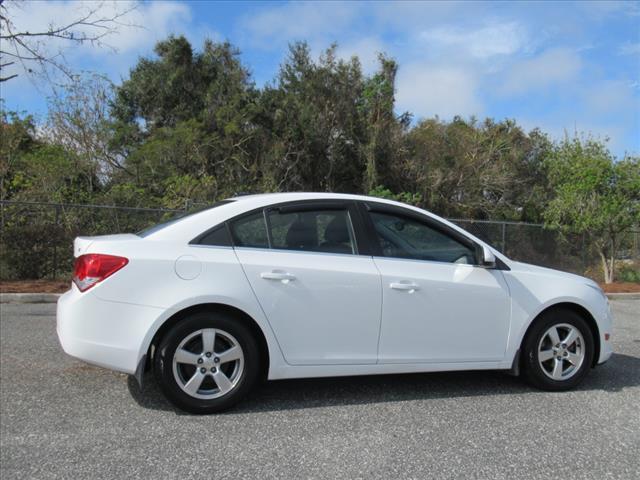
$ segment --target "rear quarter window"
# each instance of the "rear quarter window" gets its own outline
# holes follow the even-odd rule
[[[210,206],[199,210],[194,212],[185,213],[181,213],[177,215],[173,218],[167,221],[159,223],[136,233],[137,236],[144,238],[149,236],[168,227],[188,218],[192,216],[200,213],[204,211],[212,209],[232,202],[232,200],[221,200],[223,201],[216,202]]]

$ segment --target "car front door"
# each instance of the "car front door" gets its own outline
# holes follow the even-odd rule
[[[358,242],[355,237],[356,225],[360,218],[353,202],[327,202],[322,204],[316,203],[293,204],[261,210],[229,223],[235,250],[253,290],[273,329],[287,362],[294,365],[353,364],[376,363],[382,294],[379,273],[370,255],[360,255]]]
[[[507,285],[500,269],[488,269],[478,265],[475,243],[445,224],[411,210],[372,203],[367,205],[366,214],[370,237],[374,237],[378,250],[374,260],[382,276],[383,302],[379,352],[379,363],[404,363],[427,362],[444,363],[498,361],[504,358],[509,331],[510,311],[510,299]]]

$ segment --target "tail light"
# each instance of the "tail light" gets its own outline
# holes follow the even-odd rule
[[[129,259],[122,257],[103,254],[86,254],[78,257],[75,262],[73,282],[75,283],[79,290],[83,292],[87,290],[127,265]]]

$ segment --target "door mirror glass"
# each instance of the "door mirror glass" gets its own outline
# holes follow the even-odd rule
[[[489,247],[482,245],[482,260],[481,265],[487,268],[496,268],[496,258],[494,254]]]

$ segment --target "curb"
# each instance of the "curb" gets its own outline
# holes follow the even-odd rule
[[[16,304],[39,303],[56,303],[61,294],[49,293],[0,293],[0,304]],[[606,296],[611,300],[633,300],[640,299],[640,293],[607,293]]]
[[[16,304],[39,303],[56,303],[61,294],[49,293],[0,293],[0,303],[5,304]]]
[[[606,295],[609,299],[610,300],[623,300],[640,299],[640,293],[606,293]]]

